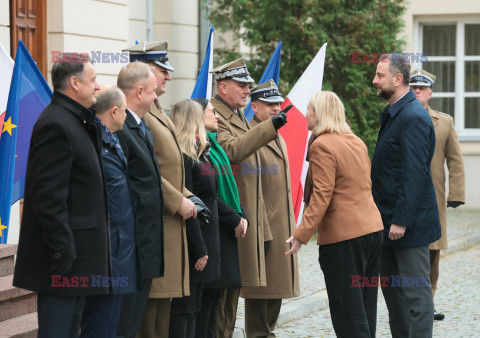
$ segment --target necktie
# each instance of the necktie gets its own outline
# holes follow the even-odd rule
[[[139,125],[139,126],[142,131],[144,135],[146,135],[145,126],[145,125],[142,119],[141,118]]]

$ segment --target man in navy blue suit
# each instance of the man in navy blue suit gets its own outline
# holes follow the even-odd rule
[[[428,245],[440,238],[440,226],[437,206],[430,166],[435,147],[435,136],[433,124],[427,112],[409,86],[410,64],[399,55],[389,54],[380,59],[373,82],[379,96],[385,99],[388,104],[380,115],[381,126],[372,162],[372,190],[374,199],[381,213],[384,226],[384,246],[382,252],[380,273],[382,277],[388,277],[389,285],[382,288],[389,312],[390,328],[393,337],[431,337],[433,326],[433,301],[429,276],[430,269]]]

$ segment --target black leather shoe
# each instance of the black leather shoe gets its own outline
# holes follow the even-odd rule
[[[434,320],[443,320],[445,317],[445,315],[441,313],[438,313],[435,309],[434,311]]]

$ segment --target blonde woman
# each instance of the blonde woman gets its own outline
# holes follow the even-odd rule
[[[195,337],[197,315],[200,310],[204,284],[220,278],[220,255],[219,224],[230,228],[232,237],[237,236],[241,237],[245,236],[246,222],[239,213],[217,196],[218,176],[209,159],[210,149],[210,144],[207,140],[207,132],[218,130],[217,119],[213,109],[205,111],[200,104],[192,100],[186,99],[175,104],[169,116],[176,127],[178,143],[184,154],[185,176],[185,187],[203,201],[210,211],[210,215],[208,223],[200,218],[187,220],[187,236],[190,266],[190,296],[172,299],[169,337],[184,338]]]
[[[374,337],[376,329],[376,315],[379,268],[379,260],[383,239],[382,234],[383,226],[380,214],[376,206],[371,193],[370,163],[366,146],[351,130],[346,121],[344,106],[336,94],[329,91],[322,91],[313,95],[307,107],[307,124],[312,136],[307,154],[309,165],[306,181],[305,199],[308,203],[301,222],[292,236],[287,241],[292,243],[292,247],[286,254],[296,253],[311,237],[318,227],[319,262],[325,278],[333,327],[338,337]]]

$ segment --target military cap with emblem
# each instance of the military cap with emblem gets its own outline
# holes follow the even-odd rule
[[[142,43],[138,43],[127,48],[122,50],[124,52],[129,52],[130,62],[138,61],[143,62],[152,62],[165,69],[169,71],[174,71],[174,69],[168,61],[168,41],[148,42],[146,41]]]
[[[421,86],[432,87],[435,81],[436,77],[432,74],[422,69],[416,69],[411,73],[410,77],[410,81],[409,85],[412,86]]]
[[[238,82],[245,83],[253,83],[254,81],[250,76],[245,63],[243,57],[236,60],[230,62],[214,69],[209,73],[213,73],[215,77],[215,80],[220,81],[226,79],[231,79]]]
[[[252,101],[259,100],[268,103],[283,103],[284,101],[273,79],[268,81],[260,84],[251,90],[250,96]]]

